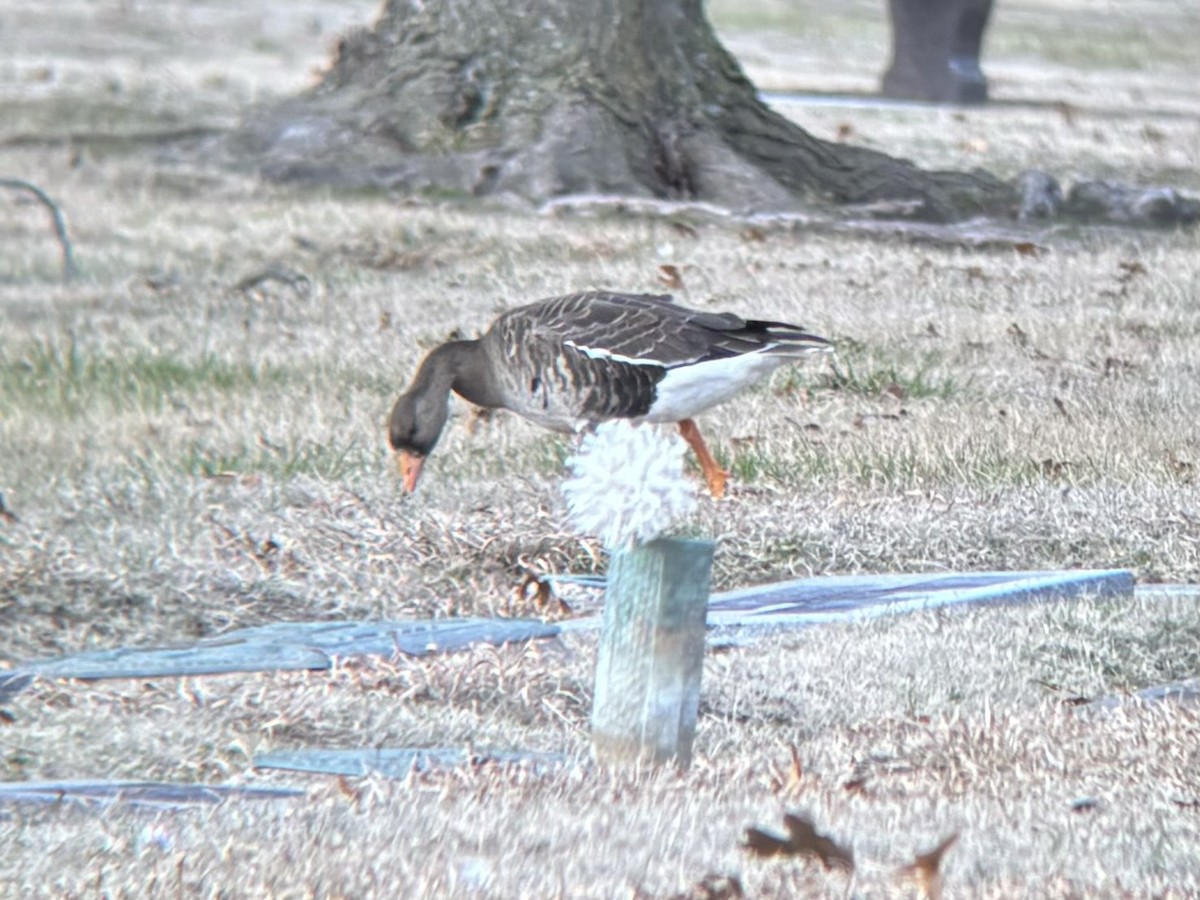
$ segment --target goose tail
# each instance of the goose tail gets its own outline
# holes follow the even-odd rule
[[[831,341],[800,326],[782,322],[759,320],[747,321],[747,329],[760,334],[765,344],[764,351],[771,354],[797,357],[818,352],[831,352],[834,348]]]

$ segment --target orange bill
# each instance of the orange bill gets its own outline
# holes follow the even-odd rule
[[[404,491],[411,493],[415,490],[425,458],[404,450],[397,452],[397,463],[401,475]]]

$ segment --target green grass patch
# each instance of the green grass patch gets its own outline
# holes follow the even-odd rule
[[[936,353],[926,353],[907,365],[896,362],[880,362],[852,350],[830,361],[829,369],[819,374],[809,385],[812,390],[838,391],[868,397],[892,396],[899,400],[928,398],[949,399],[960,392],[962,385],[951,375],[941,370],[942,358]]]
[[[975,446],[958,444],[932,445],[926,440],[899,433],[894,437],[845,434],[796,444],[792,449],[766,450],[752,445],[738,449],[728,461],[728,468],[737,479],[750,484],[764,479],[791,488],[838,485],[872,489],[923,490],[944,486],[969,484],[984,487],[1020,487],[1071,476],[1071,483],[1079,482],[1074,473],[1057,472],[1028,454],[1014,454],[981,441]],[[888,423],[868,427],[889,428]]]
[[[565,463],[576,451],[576,443],[565,436],[554,433],[538,433],[529,440],[515,441],[502,449],[497,448],[496,441],[485,432],[469,438],[453,451],[446,449],[435,450],[433,460],[444,473],[443,477],[479,478],[491,480],[508,478],[517,474],[561,478],[566,476]]]
[[[114,356],[82,349],[73,338],[64,344],[51,341],[34,342],[12,357],[0,357],[0,397],[8,408],[27,408],[62,416],[72,416],[106,403],[118,409],[155,409],[175,393],[210,391],[225,393],[280,384],[291,379],[291,373],[279,367],[232,362],[210,354],[192,358],[139,350],[125,356]]]
[[[1143,26],[1133,23],[1116,26],[1105,24],[1090,28],[1054,29],[1031,23],[1017,27],[998,27],[989,31],[987,52],[997,57],[1026,57],[1047,60],[1061,66],[1085,70],[1110,69],[1141,71],[1165,63],[1184,63],[1195,57],[1187,41],[1169,43],[1155,39]]]
[[[179,103],[189,96],[181,91],[175,95],[175,102],[167,104],[157,92],[138,86],[118,86],[114,83],[107,94],[97,90],[63,90],[47,95],[39,93],[28,98],[10,99],[0,104],[0,135],[11,138],[18,135],[55,136],[72,134],[99,135],[98,141],[108,149],[121,149],[121,137],[205,125],[219,111],[210,104],[196,103],[194,107],[184,110]],[[132,149],[138,146],[137,141],[131,140],[125,147]]]
[[[288,446],[274,446],[238,444],[230,447],[218,448],[198,442],[191,444],[179,459],[179,469],[188,474],[208,478],[221,478],[233,475],[260,474],[284,481],[304,474],[324,480],[337,480],[365,470],[377,470],[378,461],[373,450],[360,440],[353,439],[344,442],[324,443],[304,439]]]
[[[1085,614],[1086,608],[1064,607],[1062,627],[1053,638],[1028,649],[1026,654],[1033,669],[1044,673],[1042,677],[1068,691],[1087,692],[1097,682],[1133,690],[1192,677],[1200,670],[1200,622],[1174,614],[1168,606],[1158,614],[1137,621],[1137,628],[1131,627],[1127,610],[1120,603],[1101,604],[1102,615]]]

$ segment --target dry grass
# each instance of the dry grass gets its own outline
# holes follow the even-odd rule
[[[548,219],[506,209],[470,210],[431,199],[301,194],[226,175],[153,167],[148,154],[117,142],[39,143],[29,136],[222,124],[250,98],[297,88],[337,26],[367,17],[370,5],[310,4],[304,17],[264,19],[197,3],[159,4],[135,18],[118,5],[13,6],[23,46],[5,45],[0,170],[39,182],[67,206],[83,279],[57,283],[58,252],[40,209],[12,204],[0,225],[0,489],[17,520],[0,519],[0,661],[183,638],[279,619],[533,612],[514,596],[521,570],[593,572],[604,566],[595,543],[570,533],[558,489],[564,445],[508,415],[469,425],[461,407],[415,498],[400,497],[381,428],[392,398],[423,352],[457,328],[475,331],[506,305],[591,285],[656,290],[660,263],[681,267],[686,302],[795,319],[840,340],[837,366],[782,373],[740,405],[709,414],[705,428],[737,477],[730,501],[704,504],[690,528],[720,538],[716,578],[722,588],[810,573],[1050,566],[1130,566],[1143,580],[1200,581],[1196,337],[1200,330],[1200,238],[1195,234],[1062,234],[1038,257],[841,237],[701,226],[694,237],[664,221]],[[1189,599],[948,613],[766,637],[708,659],[695,767],[685,776],[597,772],[585,763],[594,645],[582,635],[530,650],[483,650],[435,661],[346,665],[330,673],[38,687],[15,699],[0,733],[2,779],[101,776],[243,782],[255,752],[288,747],[450,744],[565,751],[577,763],[549,778],[489,769],[342,785],[316,778],[308,800],[180,812],[23,810],[0,822],[0,892],[16,895],[311,895],[660,896],[683,890],[709,872],[737,873],[751,896],[914,893],[894,871],[953,831],[962,836],[945,861],[948,896],[1186,895],[1199,891],[1195,710],[1139,707],[1084,719],[1061,702],[1197,674],[1200,616]],[[1113,54],[1051,61],[1041,37],[1073,29],[1070,5],[1000,5],[994,34],[996,95],[1067,101],[1072,107],[802,112],[818,134],[851,120],[856,138],[932,164],[1104,174],[1197,187],[1197,125],[1171,112],[1200,102],[1177,39],[1195,20],[1187,8],[1155,5],[1149,52],[1130,63],[1123,18],[1105,33]],[[883,66],[882,31],[851,29],[881,12],[848,4],[818,40],[737,22],[718,4],[714,13],[763,82],[802,44],[800,86],[836,67],[838,33],[867,42],[844,72],[862,81]],[[777,826],[781,808],[803,809],[861,860],[856,882],[801,862],[754,862],[736,847],[744,825]],[[777,793],[770,767],[785,767],[792,744],[805,764],[801,782]],[[273,266],[302,274],[308,282],[236,286]],[[218,74],[202,49],[219,38],[229,51]]]
[[[210,781],[244,780],[252,754],[274,747],[387,745],[514,746],[565,751],[575,762],[550,777],[490,768],[413,776],[406,781],[314,779],[306,801],[230,802],[216,809],[179,812],[37,810],[21,813],[0,832],[21,864],[8,878],[68,896],[153,883],[148,895],[205,894],[236,885],[236,896],[362,895],[609,896],[670,894],[712,872],[738,875],[752,897],[841,893],[847,879],[798,862],[755,862],[736,846],[746,824],[777,824],[780,807],[805,810],[857,856],[856,897],[904,894],[897,868],[950,832],[963,835],[944,868],[950,891],[978,896],[1077,896],[1125,887],[1137,895],[1196,891],[1198,720],[1194,709],[1126,707],[1103,718],[1084,718],[1064,702],[1077,695],[1196,671],[1197,630],[1191,602],[1094,605],[939,614],[775,636],[708,659],[695,766],[687,775],[599,772],[587,764],[586,722],[595,645],[580,637],[522,651],[485,649],[427,662],[346,665],[331,673],[99,685],[41,686],[15,704],[17,743],[6,759],[10,777],[63,777],[90,773]],[[804,764],[799,782],[778,786],[792,745]]]

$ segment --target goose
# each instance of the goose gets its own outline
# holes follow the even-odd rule
[[[596,290],[545,299],[503,312],[479,340],[452,340],[433,349],[421,363],[408,389],[395,402],[389,420],[389,443],[396,452],[405,492],[415,490],[424,462],[437,444],[447,421],[450,391],[482,408],[505,408],[542,426],[569,434],[614,419],[675,424],[695,454],[710,492],[716,499],[724,495],[728,474],[715,461],[694,420],[695,415],[727,401],[774,370],[814,352],[831,350],[830,342],[795,324],[742,318],[733,313],[700,311],[677,304],[672,296],[613,292]]]

